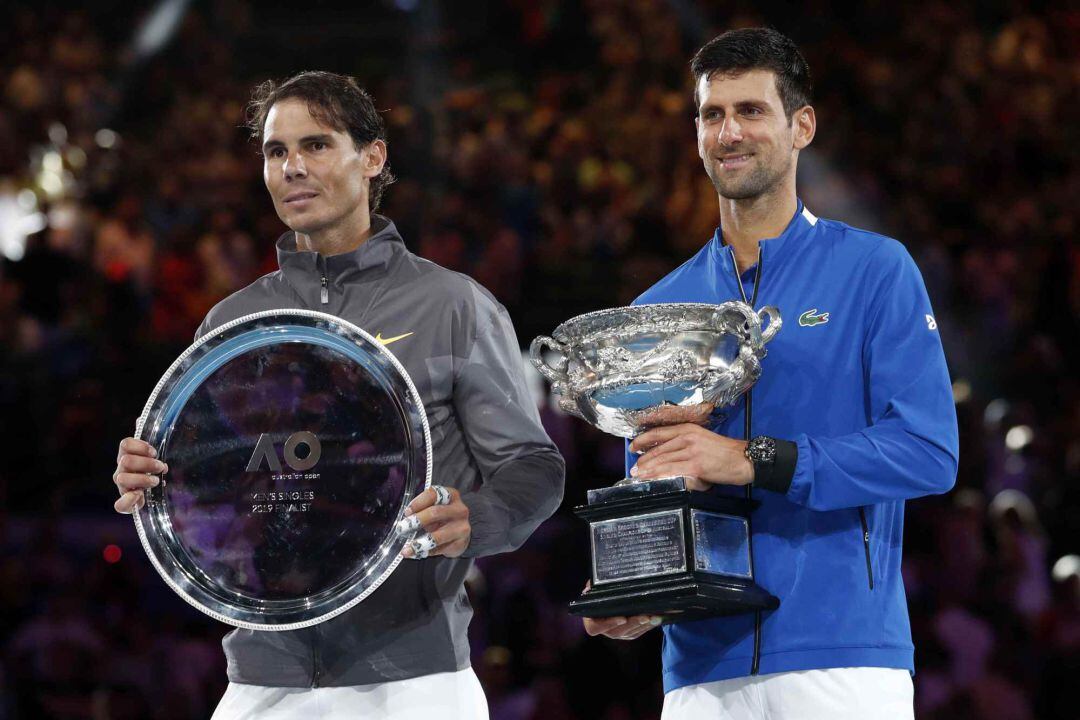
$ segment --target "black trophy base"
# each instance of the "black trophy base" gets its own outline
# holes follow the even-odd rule
[[[754,582],[749,549],[749,517],[757,502],[716,493],[687,491],[682,477],[622,485],[589,492],[589,504],[574,511],[589,523],[593,569],[591,587],[568,606],[573,615],[597,618],[640,615],[661,616],[666,623],[776,609],[780,601]]]
[[[674,576],[658,577],[622,582],[590,589],[568,605],[571,614],[584,617],[598,618],[641,615],[660,616],[667,623],[775,609],[779,604],[778,599],[752,582],[731,580],[719,581],[702,573],[691,572]]]

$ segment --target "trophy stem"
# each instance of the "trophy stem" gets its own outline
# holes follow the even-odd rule
[[[685,491],[686,487],[685,478],[681,476],[671,476],[667,477],[647,479],[625,478],[608,487],[587,490],[587,502],[591,505],[602,502],[629,498],[649,496],[659,493]]]
[[[653,482],[658,482],[672,480],[683,477],[681,476],[665,476],[658,478],[641,478],[625,477],[612,485],[611,487],[623,487]]]
[[[641,478],[625,477],[612,485],[611,487],[624,487],[634,485],[638,485],[646,483],[658,483],[662,484],[664,481],[681,480],[689,479],[689,476],[665,476],[657,478]]]

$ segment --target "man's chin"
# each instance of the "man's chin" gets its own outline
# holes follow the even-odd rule
[[[748,200],[758,198],[764,193],[764,189],[756,187],[749,188],[747,187],[724,187],[714,184],[715,189],[720,197],[727,200]]]
[[[757,198],[768,192],[773,184],[766,179],[759,176],[744,177],[741,182],[732,182],[732,178],[726,178],[721,182],[710,176],[714,188],[719,196],[728,200],[749,200]]]
[[[278,216],[286,226],[295,233],[308,235],[321,229],[326,224],[317,221],[311,217],[298,217],[295,215],[284,217]]]

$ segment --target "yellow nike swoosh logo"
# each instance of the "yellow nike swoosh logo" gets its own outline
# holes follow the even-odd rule
[[[385,346],[402,339],[410,336],[415,333],[411,332],[389,338],[382,338],[381,332],[376,334],[375,339],[376,341]]]

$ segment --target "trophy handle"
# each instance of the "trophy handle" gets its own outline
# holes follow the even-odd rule
[[[758,315],[762,322],[764,329],[762,332],[762,343],[768,343],[782,327],[782,320],[778,308],[770,305],[762,308],[758,311]],[[769,321],[766,326],[763,320],[767,317]]]
[[[531,361],[538,371],[548,380],[554,384],[561,385],[568,380],[567,371],[569,360],[567,347],[548,336],[537,336],[530,345],[530,357]],[[542,351],[544,345],[561,353],[563,357],[555,369],[543,360]]]

